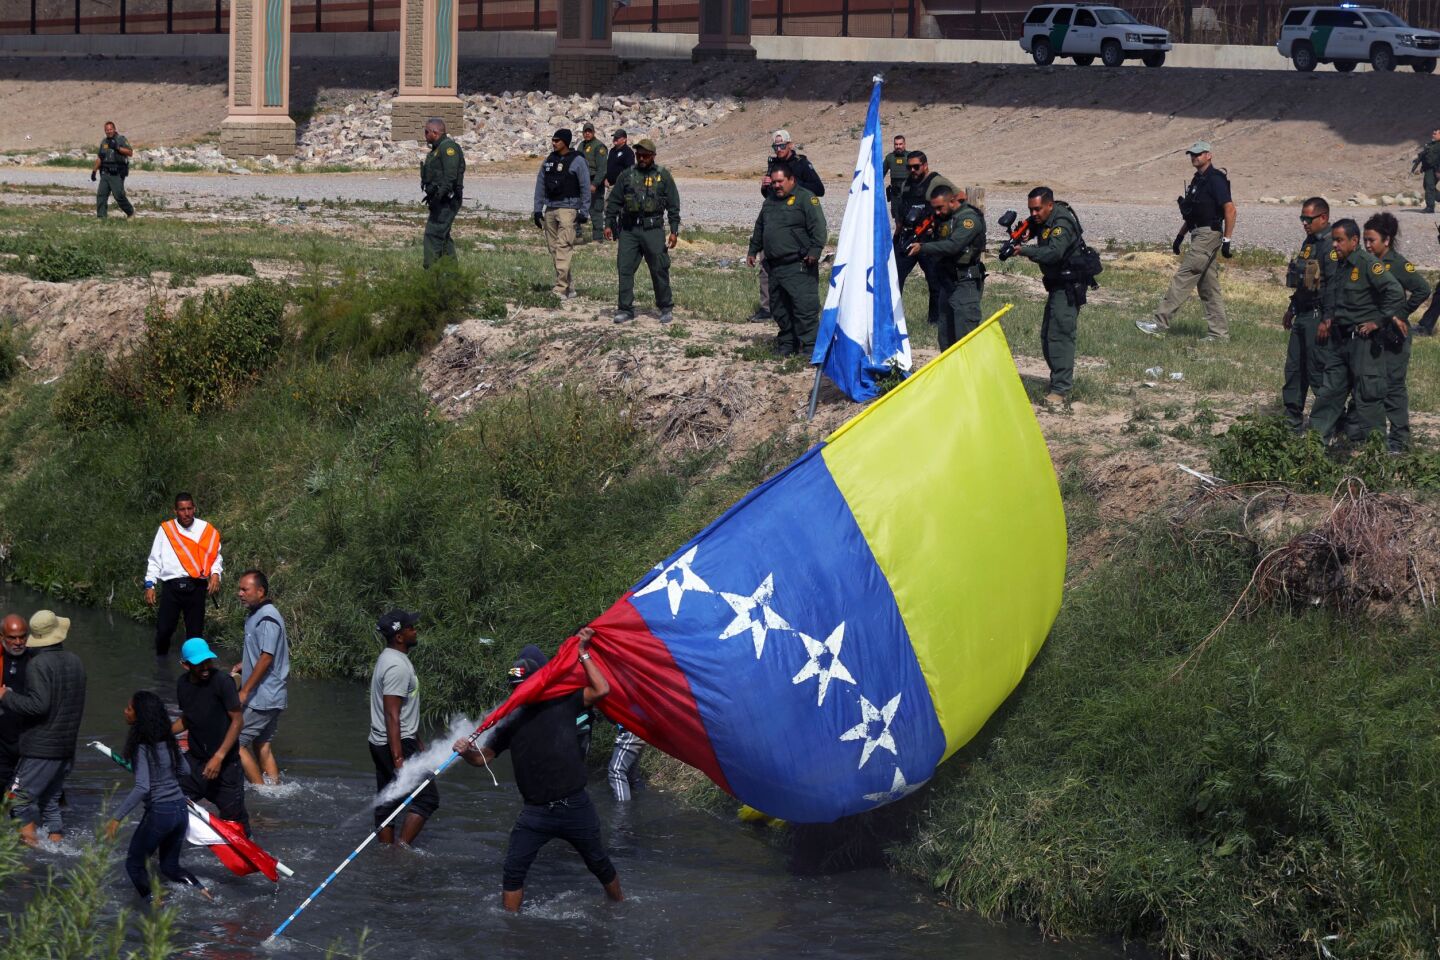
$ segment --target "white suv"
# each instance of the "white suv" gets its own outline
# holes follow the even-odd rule
[[[1385,10],[1342,2],[1339,6],[1293,8],[1285,15],[1277,48],[1280,54],[1290,59],[1297,70],[1309,72],[1319,63],[1333,63],[1338,71],[1350,72],[1361,62],[1369,62],[1375,71],[1393,71],[1397,64],[1409,65],[1418,73],[1433,73],[1440,51],[1440,33],[1410,27],[1399,17]]]
[[[1120,66],[1126,59],[1139,59],[1148,67],[1162,66],[1171,45],[1168,32],[1161,28],[1140,23],[1131,14],[1115,6],[1084,3],[1061,3],[1036,6],[1030,9],[1025,19],[1020,45],[1039,65],[1048,65],[1058,56],[1071,57],[1077,65],[1090,65],[1098,55],[1106,66]]]

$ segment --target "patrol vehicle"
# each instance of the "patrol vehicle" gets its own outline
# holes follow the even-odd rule
[[[1025,19],[1020,45],[1040,66],[1050,64],[1057,57],[1071,57],[1077,65],[1088,66],[1099,56],[1106,66],[1116,67],[1131,59],[1139,59],[1148,67],[1161,67],[1171,46],[1169,34],[1162,28],[1141,23],[1128,12],[1116,6],[1086,3],[1041,4],[1030,9]]]
[[[1339,72],[1351,72],[1362,62],[1368,62],[1375,71],[1391,72],[1399,65],[1409,65],[1416,73],[1432,73],[1440,55],[1440,33],[1410,27],[1401,17],[1382,9],[1343,2],[1337,6],[1296,7],[1287,12],[1276,47],[1280,54],[1290,59],[1297,71],[1312,72],[1318,64],[1332,63]]]

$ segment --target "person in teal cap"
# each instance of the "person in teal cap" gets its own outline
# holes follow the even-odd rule
[[[188,732],[188,741],[184,764],[180,773],[180,785],[186,797],[193,801],[208,800],[215,804],[221,818],[239,824],[248,837],[250,831],[244,796],[245,779],[238,751],[238,740],[243,724],[243,713],[234,681],[227,671],[217,669],[217,656],[204,639],[196,637],[186,641],[181,647],[181,660],[186,672],[178,678],[176,691],[180,712],[173,729],[175,733]]]

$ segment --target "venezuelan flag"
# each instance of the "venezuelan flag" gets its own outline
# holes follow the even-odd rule
[[[698,768],[741,801],[770,815],[797,822],[827,822],[893,801],[927,781],[941,762],[970,740],[1019,682],[1052,627],[1061,598],[1066,552],[1064,514],[1053,468],[997,318],[993,318],[754,491],[660,564],[594,622],[593,657],[613,686],[601,710],[652,744]],[[573,639],[486,721],[487,725],[522,703],[558,695],[583,684]]]

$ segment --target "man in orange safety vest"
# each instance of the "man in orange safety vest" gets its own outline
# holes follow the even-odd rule
[[[152,543],[145,576],[145,601],[152,606],[158,605],[155,644],[156,655],[161,658],[168,654],[175,627],[183,614],[187,638],[204,636],[204,606],[206,597],[219,591],[223,565],[219,530],[197,517],[195,505],[190,493],[181,492],[175,498],[175,518],[161,524]]]

